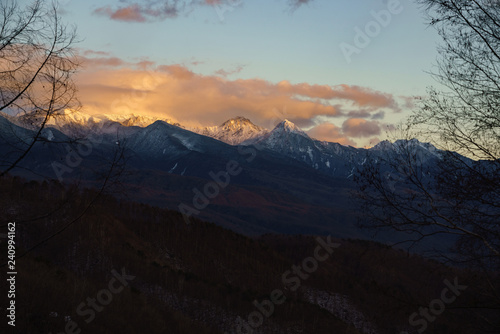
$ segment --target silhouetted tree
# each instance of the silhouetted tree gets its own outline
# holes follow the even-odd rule
[[[394,154],[384,161],[374,159],[360,170],[357,178],[361,188],[360,196],[363,201],[368,218],[362,222],[363,226],[407,232],[413,242],[418,242],[438,233],[454,239],[453,256],[448,252],[439,253],[446,259],[480,269],[489,274],[490,281],[483,283],[492,299],[492,304],[475,306],[481,308],[498,310],[500,303],[498,291],[498,271],[500,267],[500,5],[499,1],[475,0],[416,0],[424,9],[430,25],[436,28],[443,41],[439,48],[438,71],[432,74],[439,83],[443,85],[443,89],[431,88],[401,129],[405,140],[395,143]],[[416,137],[433,142],[440,150],[430,154],[422,154],[421,144],[410,139]]]
[[[43,244],[64,231],[82,217],[97,200],[101,194],[119,183],[119,178],[124,169],[124,149],[120,142],[106,150],[105,156],[93,159],[99,162],[98,166],[91,166],[96,175],[84,171],[80,164],[87,155],[94,154],[99,141],[91,142],[90,138],[71,138],[61,135],[59,140],[53,140],[53,134],[47,128],[48,121],[70,111],[75,111],[81,107],[76,95],[77,89],[72,77],[80,66],[74,46],[77,41],[76,27],[70,27],[62,22],[57,3],[41,0],[33,0],[27,6],[16,0],[0,1],[0,178],[4,178],[10,173],[26,170],[40,178],[58,178],[62,182],[62,174],[77,171],[67,180],[78,184],[66,188],[67,196],[59,201],[48,203],[35,214],[15,211],[14,217],[3,216],[0,220],[0,227],[4,227],[11,218],[19,224],[36,222],[54,216],[57,211],[63,211],[67,207],[68,199],[82,190],[82,181],[87,181],[86,185],[99,189],[92,198],[85,201],[77,215],[57,216],[62,225],[48,231],[29,251]],[[53,160],[51,166],[55,173],[47,176],[35,168],[26,167],[23,163],[30,160],[29,154],[43,147],[42,155],[50,152]],[[47,194],[38,193],[40,200],[44,200]],[[71,168],[67,164],[72,161]]]
[[[27,155],[37,142],[43,140],[42,132],[49,119],[68,108],[77,108],[79,104],[75,94],[76,88],[72,80],[72,76],[78,67],[73,46],[76,41],[76,30],[62,23],[56,3],[47,4],[47,1],[37,0],[26,6],[21,6],[16,0],[8,0],[0,2],[0,111],[6,114],[15,116],[33,125],[34,132],[21,133],[15,129],[2,129],[2,137],[17,137],[22,144],[12,146],[13,150],[18,152],[11,152],[0,161],[0,177],[4,175],[16,167]]]

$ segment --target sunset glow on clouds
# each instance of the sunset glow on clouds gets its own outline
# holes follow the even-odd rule
[[[232,71],[222,69],[213,75],[202,75],[183,65],[160,65],[148,60],[131,63],[102,52],[86,51],[80,56],[85,69],[77,76],[80,97],[87,112],[92,113],[148,114],[169,118],[186,126],[206,126],[217,125],[232,117],[244,116],[261,126],[270,129],[278,122],[285,118],[304,128],[310,128],[310,135],[321,140],[335,141],[345,144],[356,145],[356,138],[367,138],[380,135],[381,131],[380,119],[387,113],[399,113],[400,107],[395,98],[388,94],[362,87],[346,85],[331,86],[302,83],[295,84],[288,81],[273,83],[263,79],[228,79],[227,74]],[[331,123],[320,124],[319,118],[338,119],[341,128]],[[362,110],[359,114],[351,110]]]
[[[103,6],[94,10],[93,14],[107,17],[112,20],[130,22],[137,22],[141,23],[155,21],[161,21],[167,19],[171,19],[190,12],[198,6],[211,6],[216,8],[223,12],[243,4],[243,0],[170,0],[162,1],[144,0],[131,2],[124,0],[120,1],[126,5],[112,6]],[[313,1],[311,0],[288,0],[288,5],[293,11],[301,6]]]
[[[318,125],[311,129],[308,133],[310,137],[317,139],[325,141],[333,142],[337,142],[343,145],[347,145],[356,146],[357,144],[356,142],[344,134],[341,128],[329,122],[325,122]]]
[[[381,129],[378,121],[369,121],[364,119],[354,118],[350,118],[343,123],[342,128],[343,132],[347,135],[353,137],[365,137],[376,136],[381,134]]]
[[[284,119],[289,119],[314,138],[362,147],[371,145],[387,137],[387,131],[403,120],[413,108],[414,96],[422,96],[433,81],[427,73],[435,59],[435,42],[431,28],[427,30],[417,5],[404,2],[404,9],[348,64],[339,46],[343,43],[353,43],[357,27],[362,29],[372,18],[369,13],[386,9],[387,3],[380,1],[251,0],[87,0],[59,2],[66,21],[75,24],[79,33],[78,54],[83,66],[75,78],[84,112],[95,114],[110,113],[155,115],[178,122],[187,127],[219,125],[231,117],[242,116],[269,130]]]
[[[93,13],[97,15],[105,16],[113,20],[131,22],[143,22],[160,20],[164,20],[170,18],[174,18],[183,13],[190,10],[196,5],[211,5],[211,6],[220,4],[222,0],[204,0],[189,2],[182,0],[171,0],[163,2],[144,0],[142,1],[136,2],[123,6],[105,6],[95,9]]]

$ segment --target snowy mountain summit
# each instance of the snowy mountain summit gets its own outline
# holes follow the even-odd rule
[[[293,123],[285,119],[281,122],[270,132],[252,141],[245,142],[245,144],[250,144],[257,143],[271,149],[275,149],[277,148],[284,151],[298,149],[300,147],[313,145],[312,140],[308,135]]]
[[[202,128],[194,128],[192,131],[224,142],[233,145],[237,145],[245,141],[262,136],[269,132],[265,129],[260,127],[252,123],[249,119],[239,116],[234,118],[233,118],[226,121],[219,126],[206,127]]]
[[[219,126],[188,128],[178,124],[172,124],[170,120],[146,115],[90,115],[72,111],[49,118],[44,134],[47,140],[51,141],[58,136],[51,128],[58,130],[67,136],[78,139],[87,138],[94,138],[94,134],[101,134],[105,143],[114,143],[125,138],[129,148],[149,159],[172,159],[172,172],[179,170],[182,176],[186,171],[187,166],[179,163],[178,158],[192,152],[201,153],[216,152],[222,156],[230,156],[234,149],[227,145],[236,145],[253,146],[262,151],[295,160],[325,175],[346,178],[350,178],[358,166],[363,166],[370,157],[378,161],[392,161],[401,153],[408,154],[417,159],[418,163],[432,165],[436,160],[442,158],[442,152],[429,143],[422,143],[416,139],[406,140],[398,140],[394,142],[383,141],[369,149],[356,148],[330,142],[320,141],[310,137],[294,123],[286,119],[277,124],[271,131],[258,126],[245,117],[235,117],[224,122]],[[44,120],[38,115],[24,115],[20,117],[9,117],[16,123],[28,128],[35,128]]]
[[[286,133],[292,133],[302,135],[308,137],[310,137],[292,122],[291,122],[286,119],[285,119],[277,125],[273,131],[281,132],[283,131]]]
[[[102,132],[106,132],[110,129],[116,129],[116,125],[121,125],[127,127],[137,126],[138,127],[146,127],[159,120],[163,121],[170,124],[174,124],[172,120],[153,116],[129,114],[125,115],[117,114],[96,114],[92,115],[79,111],[71,110],[67,109],[51,116],[47,121],[47,127],[53,127],[61,131],[70,136],[79,136],[86,133],[90,130]],[[45,119],[45,114],[25,114],[15,118],[16,124],[32,128],[38,128]]]

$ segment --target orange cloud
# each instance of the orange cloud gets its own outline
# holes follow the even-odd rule
[[[336,142],[344,145],[357,146],[356,142],[346,136],[343,132],[341,128],[329,122],[324,123],[320,124],[313,128],[308,131],[308,135],[314,138],[319,140],[331,142]]]
[[[135,63],[114,60],[113,56],[112,57],[84,58],[89,66],[76,77],[80,99],[89,113],[131,113],[155,115],[171,119],[187,126],[198,126],[217,125],[232,117],[244,116],[261,126],[271,129],[279,121],[286,118],[301,126],[311,126],[324,117],[343,117],[348,116],[341,110],[345,104],[350,105],[365,106],[369,111],[380,112],[397,108],[397,104],[391,96],[362,87],[343,85],[338,86],[312,85],[305,83],[295,84],[285,81],[274,83],[261,79],[240,79],[232,80],[216,75],[201,75],[182,65],[157,65],[145,59]],[[310,134],[319,139],[339,142],[344,144],[356,145],[349,137],[365,137],[380,134],[380,125],[375,121],[367,121],[359,117],[347,120],[340,129],[332,124],[319,125],[310,130]],[[367,118],[372,114],[366,113]]]

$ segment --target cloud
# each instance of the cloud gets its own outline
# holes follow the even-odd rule
[[[297,9],[301,6],[309,3],[313,1],[314,0],[289,0],[289,4],[292,10],[296,10]]]
[[[215,74],[222,77],[226,77],[230,75],[240,73],[243,69],[245,67],[241,66],[239,66],[231,70],[220,69],[215,72],[214,74]]]
[[[381,134],[381,128],[379,122],[375,121],[368,121],[364,119],[356,118],[350,118],[345,121],[342,125],[342,129],[343,133],[351,137],[369,137]]]
[[[99,67],[118,67],[122,66],[126,64],[122,59],[115,57],[90,57],[80,56],[79,59],[83,66],[86,67],[90,67],[94,68]]]
[[[368,138],[361,141],[367,144],[371,147],[380,141],[378,137],[374,137],[381,133],[381,124],[376,121],[370,121],[359,118],[349,118],[343,122],[342,126],[340,127],[330,122],[324,122],[317,125],[307,132],[310,136],[319,140],[334,142],[337,142],[343,145],[357,146],[357,142],[352,138]]]
[[[235,0],[160,0],[144,0],[140,1],[137,1],[124,6],[113,7],[109,6],[100,7],[94,10],[93,14],[107,17],[112,20],[128,22],[137,22],[141,23],[146,22],[162,21],[167,19],[179,17],[179,15],[188,13],[198,6],[213,6],[234,5]],[[125,0],[122,0],[119,2],[129,2]]]
[[[329,100],[334,99],[339,99],[353,102],[353,104],[361,107],[382,108],[395,108],[399,109],[398,105],[392,95],[383,93],[359,86],[351,86],[343,84],[338,86],[318,85],[312,85],[304,83],[294,85],[287,81],[283,81],[278,84],[280,90],[288,93],[306,96],[314,98]]]
[[[162,1],[142,0],[144,1],[132,3],[126,6],[115,8],[108,6],[97,8],[93,13],[97,15],[105,16],[113,20],[128,22],[139,22],[141,23],[168,19],[177,17],[178,15],[186,10],[188,4],[182,0],[168,0]]]
[[[172,119],[186,126],[217,125],[232,117],[244,116],[261,126],[272,129],[277,122],[287,118],[302,127],[312,127],[321,119],[325,120],[333,118],[341,120],[348,115],[343,111],[345,105],[366,106],[366,110],[377,112],[398,108],[391,96],[362,87],[345,85],[333,86],[302,83],[294,84],[288,81],[275,83],[261,79],[229,79],[223,75],[232,71],[223,69],[218,75],[202,75],[181,64],[159,65],[147,59],[130,62],[96,51],[91,51],[81,58],[87,68],[75,77],[79,88],[79,97],[88,113],[150,114]],[[361,117],[352,117],[339,128],[332,124],[316,126],[310,131],[311,135],[322,140],[336,141],[344,144],[355,145],[354,141],[348,138],[366,137],[380,134],[379,122],[365,120]],[[368,112],[366,118],[373,117]]]
[[[376,113],[371,116],[371,119],[374,120],[380,120],[384,119],[385,115],[385,112],[384,111],[380,111]]]
[[[121,21],[136,22],[146,22],[147,20],[143,13],[143,9],[137,4],[132,5],[114,10],[109,6],[101,7],[95,10],[94,14],[106,16],[113,20]]]
[[[110,53],[103,51],[98,50],[94,50],[84,49],[85,50],[78,49],[83,56],[87,56],[91,57],[92,56],[110,56]]]
[[[367,118],[371,116],[370,111],[366,110],[352,110],[354,111],[349,111],[347,114],[347,116],[351,117],[362,118]]]
[[[183,14],[187,14],[197,7],[202,6],[211,6],[216,8],[220,11],[225,11],[226,8],[233,8],[243,3],[243,0],[146,0],[131,2],[124,0],[120,0],[128,5],[120,6],[105,6],[94,9],[93,14],[107,17],[112,20],[127,22],[135,22],[142,23],[147,22],[162,21],[168,19],[175,18]],[[305,4],[312,2],[312,0],[288,0],[289,7],[293,11]]]
[[[79,52],[77,56],[78,62],[82,64],[85,69],[92,69],[94,70],[100,68],[112,68],[114,67],[119,68],[125,66],[129,66],[144,70],[154,67],[156,63],[144,57],[135,62],[127,62],[120,58],[113,56],[107,52],[95,50],[90,50],[78,50]]]
[[[335,142],[339,143],[343,145],[347,145],[356,146],[356,142],[346,136],[343,132],[342,128],[338,127],[332,123],[326,122],[316,126],[308,131],[308,135],[314,138],[319,140],[331,142]]]
[[[194,60],[192,61],[190,61],[189,64],[193,66],[197,66],[202,64],[206,64],[205,63],[204,61]]]
[[[400,96],[401,100],[402,98],[404,102],[404,106],[402,106],[406,109],[413,109],[417,107],[418,103],[421,99],[421,97],[417,96],[410,97],[406,96]]]
[[[369,142],[363,147],[366,148],[371,148],[375,146],[376,145],[381,142],[381,139],[377,137],[372,137],[374,138],[370,138]]]

